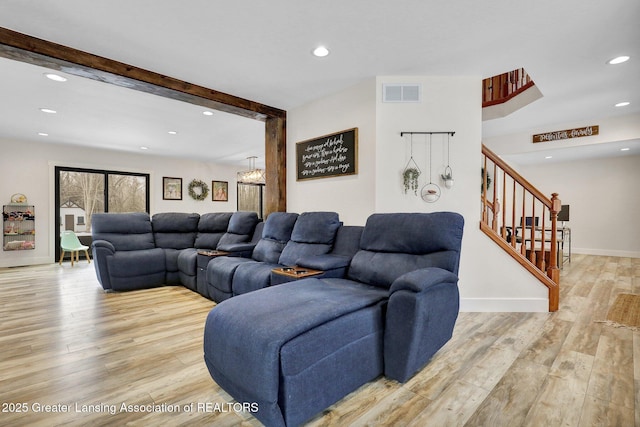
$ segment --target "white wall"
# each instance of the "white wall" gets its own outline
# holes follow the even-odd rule
[[[24,193],[28,198],[29,204],[35,205],[36,227],[36,250],[20,251],[0,251],[0,267],[40,264],[54,262],[54,166],[65,166],[146,173],[150,174],[150,206],[151,214],[158,212],[230,212],[236,210],[236,171],[241,168],[196,161],[155,156],[146,154],[117,152],[64,145],[18,141],[0,140],[0,201],[4,204],[9,203],[12,193]],[[197,201],[189,198],[187,186],[192,179],[199,179],[211,186],[211,180],[229,181],[229,202],[212,202],[210,194],[206,201]],[[162,200],[162,180],[163,176],[183,178],[183,201]]]
[[[376,79],[371,79],[332,96],[325,98],[288,112],[287,123],[287,210],[291,212],[320,211],[337,211],[345,225],[362,225],[375,208],[376,157],[376,135],[375,130],[376,110]],[[296,143],[309,139],[349,129],[358,127],[358,171],[356,175],[296,181]]]
[[[375,212],[427,212],[448,210],[461,213],[465,218],[465,226],[460,271],[461,309],[467,311],[546,311],[548,307],[548,290],[479,231],[480,208],[481,96],[481,77],[443,78],[445,77],[381,77],[288,112],[287,171],[288,210],[301,212],[307,210],[335,210],[347,224],[363,225],[369,215]],[[442,189],[442,196],[438,202],[430,204],[411,194],[404,195],[401,173],[407,163],[409,144],[399,136],[401,131],[456,131],[451,141],[451,161],[455,182],[453,190]],[[353,127],[359,127],[359,173],[355,176],[295,182],[295,142]],[[382,104],[381,89],[383,83],[419,83],[422,87],[423,102],[410,104]],[[443,141],[434,135],[432,139],[433,157],[432,181],[440,185],[439,175],[447,164]],[[422,186],[428,182],[428,160],[425,140],[414,139],[414,156],[423,172]]]
[[[595,145],[606,142],[634,140],[640,138],[640,114],[631,114],[633,115],[620,116],[603,119],[568,123],[561,123],[554,126],[533,129],[529,132],[485,138],[484,143],[495,153],[501,156],[546,150],[568,148],[585,145]],[[599,125],[599,134],[587,137],[577,138],[541,143],[532,143],[532,135],[558,130],[578,128],[592,125]]]
[[[629,156],[536,165],[519,167],[519,171],[544,193],[558,192],[562,203],[570,205],[570,221],[566,224],[571,227],[572,239],[572,251],[576,253],[640,258],[640,191],[638,187],[640,180],[640,156]]]

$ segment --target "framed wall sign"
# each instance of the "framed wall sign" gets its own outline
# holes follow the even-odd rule
[[[541,134],[536,134],[532,136],[532,142],[536,143],[569,139],[589,136],[598,135],[599,133],[599,127],[600,126],[596,125],[579,128],[569,129],[549,132]]]
[[[296,143],[297,181],[303,180],[357,174],[358,129],[355,128],[343,131]]]

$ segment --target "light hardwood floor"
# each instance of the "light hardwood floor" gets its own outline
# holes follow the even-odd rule
[[[104,293],[96,282],[93,266],[82,262],[72,268],[69,263],[6,269],[0,269],[0,425],[51,426],[55,425],[256,426],[261,424],[247,412],[235,411],[230,396],[220,389],[209,376],[202,357],[202,335],[205,316],[215,304],[179,286],[124,293]],[[574,255],[572,263],[562,273],[561,307],[557,313],[460,313],[453,338],[420,373],[404,384],[380,378],[360,388],[308,422],[310,426],[640,426],[640,333],[593,322],[603,320],[616,295],[622,292],[640,293],[640,259]],[[159,405],[153,408],[135,408],[130,405]]]

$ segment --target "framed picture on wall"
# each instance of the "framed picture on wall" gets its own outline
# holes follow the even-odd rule
[[[163,200],[182,200],[182,178],[168,177],[163,177]]]
[[[212,201],[228,201],[228,181],[212,181]]]

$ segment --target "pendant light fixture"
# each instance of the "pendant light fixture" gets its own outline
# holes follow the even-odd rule
[[[255,167],[255,161],[258,156],[251,156],[246,158],[249,160],[249,170],[237,172],[237,182],[241,183],[254,184],[265,184],[266,180],[265,176],[265,172],[263,169],[259,169]]]

